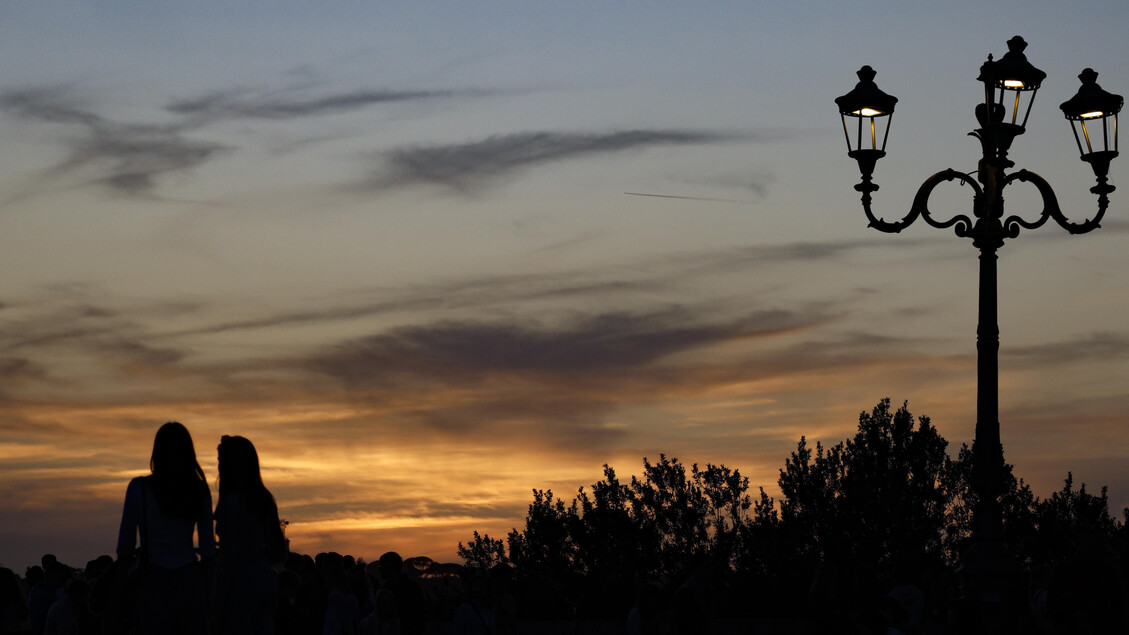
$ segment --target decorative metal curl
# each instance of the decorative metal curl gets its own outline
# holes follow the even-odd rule
[[[1028,221],[1017,215],[1008,216],[1003,222],[1004,231],[1009,238],[1016,238],[1020,232],[1020,228],[1031,230],[1039,228],[1049,219],[1053,219],[1060,226],[1071,234],[1084,234],[1098,228],[1108,206],[1108,199],[1105,192],[1097,192],[1099,196],[1098,213],[1091,219],[1081,223],[1075,223],[1066,218],[1060,207],[1055,193],[1047,181],[1037,174],[1024,169],[1007,176],[1004,182],[1004,187],[1015,181],[1030,182],[1036,186],[1043,200],[1043,208],[1037,220]]]
[[[932,227],[942,229],[954,226],[956,235],[962,237],[969,237],[974,223],[967,215],[956,215],[944,221],[937,221],[928,207],[928,200],[932,192],[940,183],[955,180],[959,180],[970,185],[977,197],[982,195],[982,189],[975,179],[959,171],[949,169],[937,173],[928,178],[920,187],[908,214],[901,221],[891,222],[875,216],[871,209],[869,195],[863,195],[863,205],[869,226],[886,233],[897,233],[908,227],[920,216]]]

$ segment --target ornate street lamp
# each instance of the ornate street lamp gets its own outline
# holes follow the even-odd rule
[[[1005,172],[1015,164],[1006,157],[1012,141],[1024,132],[1034,98],[1046,74],[1026,61],[1024,40],[1017,35],[1008,42],[1008,52],[998,61],[989,58],[981,67],[978,79],[984,86],[984,101],[974,108],[980,127],[971,133],[981,141],[982,154],[975,180],[971,175],[951,169],[934,174],[921,185],[907,214],[899,221],[885,221],[871,211],[871,193],[879,188],[871,179],[877,160],[884,157],[889,118],[897,99],[879,90],[873,81],[875,73],[868,65],[858,72],[860,82],[853,91],[836,99],[847,136],[848,155],[858,162],[863,179],[854,188],[862,194],[862,204],[870,226],[887,233],[901,232],[919,217],[934,228],[953,228],[956,236],[969,238],[980,251],[978,331],[977,336],[977,418],[973,448],[972,488],[977,500],[973,512],[972,546],[961,557],[960,571],[966,597],[983,619],[976,629],[982,632],[1003,632],[1011,576],[1015,573],[1003,549],[1000,497],[1003,486],[1003,459],[998,416],[998,381],[997,252],[1006,239],[1018,237],[1021,229],[1037,229],[1051,219],[1073,235],[1097,229],[1108,205],[1108,194],[1116,189],[1106,181],[1110,161],[1117,156],[1117,115],[1123,104],[1122,97],[1105,92],[1095,82],[1097,74],[1088,68],[1079,76],[1083,84],[1077,95],[1060,106],[1073,128],[1082,160],[1092,165],[1098,183],[1090,190],[1098,196],[1098,211],[1091,219],[1078,223],[1070,222],[1060,209],[1054,192],[1044,178],[1026,170]],[[973,193],[972,215],[956,215],[939,220],[928,207],[930,195],[940,183],[956,180],[968,185]],[[1003,189],[1016,181],[1032,183],[1041,193],[1044,209],[1033,221],[1017,215],[1004,216]],[[852,132],[846,120],[858,117],[857,130]],[[880,120],[887,127],[879,136]]]

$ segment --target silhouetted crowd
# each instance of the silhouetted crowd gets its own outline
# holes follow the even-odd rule
[[[507,566],[479,575],[453,565],[442,565],[425,558],[413,558],[406,564],[396,552],[385,553],[377,562],[367,563],[352,556],[329,552],[312,556],[291,552],[273,570],[275,597],[270,634],[289,635],[417,635],[425,632],[426,622],[452,623],[453,633],[516,633],[515,603],[506,590],[510,574]],[[0,634],[78,634],[177,633],[188,632],[178,625],[143,624],[144,610],[129,578],[135,574],[107,555],[88,562],[83,568],[71,568],[49,554],[42,556],[42,565],[29,567],[22,579],[10,569],[0,567]],[[197,609],[204,632],[223,632],[224,599],[216,594],[225,584],[217,578],[215,565],[201,560],[199,566],[206,599]]]
[[[415,557],[406,563],[393,551],[373,563],[329,551],[312,556],[290,553],[272,569],[275,595],[270,630],[246,630],[283,635],[415,635],[445,631],[460,635],[511,635],[537,632],[536,589],[523,589],[509,565],[497,565],[489,572]],[[962,615],[957,575],[949,569],[903,567],[885,592],[851,593],[851,573],[826,561],[814,572],[803,608],[785,620],[751,596],[741,608],[747,617],[737,620],[719,605],[732,597],[711,562],[702,559],[679,585],[639,581],[632,606],[617,620],[594,620],[577,606],[566,616],[551,616],[571,623],[568,632],[656,635],[770,632],[804,634],[936,635],[983,632],[974,616]],[[159,627],[142,622],[138,595],[129,593],[131,572],[110,556],[101,556],[77,570],[47,554],[21,578],[10,569],[0,568],[0,635],[100,635],[190,632],[172,624]],[[1080,560],[1055,573],[1044,567],[1031,573],[1007,613],[1005,626],[991,632],[1096,634],[1125,632],[1124,588],[1109,563]],[[215,595],[223,586],[207,563],[199,560],[200,571],[212,573],[211,582],[204,584],[205,600],[198,608],[202,632],[224,632],[222,599]]]

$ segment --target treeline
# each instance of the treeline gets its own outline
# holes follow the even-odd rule
[[[504,563],[515,568],[524,613],[558,618],[573,614],[596,618],[623,618],[642,588],[676,589],[691,577],[709,585],[716,617],[803,617],[816,591],[832,594],[841,605],[860,606],[901,584],[913,583],[925,593],[951,594],[954,566],[969,538],[974,495],[970,487],[972,451],[964,444],[953,457],[928,417],[913,417],[905,404],[895,412],[886,398],[869,411],[860,413],[856,435],[833,446],[811,448],[803,436],[779,472],[780,500],[750,489],[748,477],[723,465],[685,466],[675,458],[643,459],[643,473],[623,483],[612,466],[604,465],[604,477],[567,500],[548,490],[534,490],[524,525],[503,539],[477,533],[457,550],[468,566],[484,569]],[[1129,550],[1129,526],[1110,517],[1105,487],[1096,495],[1075,485],[1069,472],[1061,490],[1042,500],[1008,466],[1004,468],[1004,535],[1014,563],[1035,583],[1050,586],[1048,576],[1075,566],[1081,557],[1123,570]]]

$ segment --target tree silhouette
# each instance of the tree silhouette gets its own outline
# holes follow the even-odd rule
[[[476,529],[473,533],[473,538],[466,546],[460,541],[457,547],[457,555],[464,560],[467,567],[475,568],[486,572],[496,565],[510,562],[505,553],[505,545],[501,539],[492,539],[488,534],[480,535]]]
[[[1059,563],[1073,554],[1091,537],[1095,537],[1104,546],[1112,544],[1118,529],[1117,524],[1109,514],[1107,487],[1102,487],[1098,496],[1086,492],[1085,482],[1076,491],[1073,487],[1073,474],[1068,472],[1062,489],[1053,493],[1050,497],[1036,501],[1034,517],[1039,537],[1032,549],[1034,555],[1049,563]]]
[[[723,465],[691,466],[689,472],[678,459],[661,453],[656,463],[644,458],[642,473],[624,484],[613,468],[605,464],[601,481],[579,488],[572,502],[555,497],[552,491],[535,489],[523,528],[508,533],[508,556],[501,540],[476,532],[468,544],[459,543],[459,554],[469,566],[485,568],[509,560],[521,581],[522,604],[543,617],[564,617],[578,606],[587,617],[619,618],[625,614],[640,582],[657,582],[665,588],[667,601],[697,563],[712,562],[717,606],[741,615],[747,612],[747,599],[754,596],[770,615],[795,615],[803,610],[816,570],[823,571],[823,589],[850,604],[882,598],[896,579],[953,568],[970,533],[975,496],[970,487],[972,450],[963,444],[953,460],[946,452],[948,444],[925,416],[914,418],[905,402],[895,411],[887,398],[860,414],[854,436],[828,447],[802,437],[778,473],[779,501],[760,488],[756,499],[749,492],[749,478]],[[1118,580],[1117,565],[1129,567],[1129,508],[1122,523],[1110,518],[1106,490],[1095,496],[1082,487],[1076,489],[1069,473],[1061,490],[1042,500],[1005,464],[1003,493],[1004,537],[1015,563],[1028,570],[1059,568],[1056,585],[1095,570],[1101,579]]]
[[[686,470],[676,458],[668,459],[660,453],[660,462],[653,464],[644,458],[644,479],[632,478],[631,488],[635,497],[635,517],[641,528],[641,539],[657,560],[656,574],[677,575],[686,570],[693,559],[704,554],[708,547],[708,512],[706,500],[697,484],[687,478]]]
[[[709,513],[706,519],[710,552],[717,554],[722,554],[727,562],[733,557],[749,520],[749,511],[753,504],[752,500],[748,493],[749,480],[736,469],[731,470],[723,465],[707,464],[705,470],[699,470],[696,464],[692,467],[693,478],[705,499]]]
[[[860,413],[856,436],[827,449],[817,443],[814,455],[803,437],[780,473],[778,483],[783,495],[781,506],[782,529],[810,538],[811,548],[816,549],[823,558],[860,567],[866,577],[889,576],[900,558],[942,558],[941,535],[948,499],[943,479],[951,461],[945,452],[947,443],[924,416],[914,420],[906,405],[892,413],[889,399],[884,399],[869,412]]]

